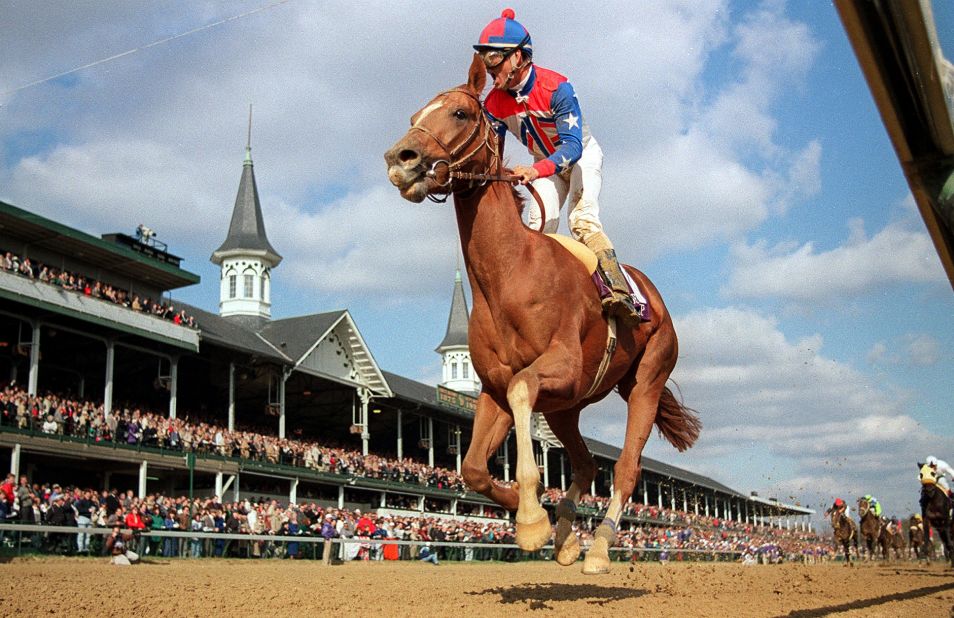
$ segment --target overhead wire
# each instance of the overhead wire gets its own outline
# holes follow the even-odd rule
[[[141,51],[219,26],[287,3],[292,0],[278,0],[270,4],[253,9],[240,14],[236,15],[180,33],[160,39],[133,49],[88,63],[57,74],[34,81],[0,93],[0,97],[5,97],[21,91],[68,75],[131,55]]]

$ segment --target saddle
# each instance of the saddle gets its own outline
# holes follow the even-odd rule
[[[584,244],[565,235],[548,233],[546,235],[559,243],[566,249],[579,261],[583,264],[592,279],[601,299],[609,296],[611,292],[598,270],[598,260],[595,253]],[[640,312],[643,321],[651,320],[650,307],[645,295],[626,270],[622,269],[624,276],[629,287],[634,304]]]

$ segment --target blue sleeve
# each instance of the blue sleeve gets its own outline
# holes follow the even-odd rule
[[[583,146],[582,141],[582,114],[572,85],[568,82],[563,82],[557,88],[551,98],[551,107],[556,125],[557,133],[560,139],[560,145],[548,159],[554,164],[557,172],[562,171],[574,164],[581,158]]]

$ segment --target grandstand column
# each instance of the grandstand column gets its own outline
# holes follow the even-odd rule
[[[643,490],[643,505],[648,505],[648,487],[647,483],[645,479],[642,480]]]
[[[223,473],[220,471],[215,474],[215,494],[221,501],[223,498]]]
[[[699,514],[699,505],[698,494],[694,492],[694,513],[697,517]]]
[[[11,454],[10,473],[14,475],[14,477],[19,477],[21,446],[18,442],[13,447]]]
[[[299,481],[297,477],[291,480],[289,498],[289,504],[297,504],[297,488]]]
[[[115,350],[115,345],[113,339],[106,340],[106,356],[104,400],[104,410],[107,415],[111,413],[112,407],[114,380]]]
[[[386,492],[384,491],[383,490],[380,494],[379,508],[383,508],[382,509],[387,507],[386,500]]]
[[[543,484],[544,488],[549,488],[549,471],[548,460],[549,444],[545,441],[541,443],[542,452],[543,474]]]
[[[615,493],[615,466],[609,468],[609,477],[610,497],[613,497]]]
[[[461,474],[462,460],[461,430],[460,425],[455,425],[454,437],[455,441],[456,461],[456,472],[459,476]]]
[[[560,474],[561,478],[560,485],[561,491],[566,491],[566,479],[565,466],[564,455],[561,451],[560,456]]]
[[[147,489],[147,483],[148,461],[142,461],[140,465],[138,489],[138,496],[141,500],[146,497]]]
[[[368,406],[371,396],[370,390],[364,389],[359,389],[359,394],[361,405],[361,426],[362,454],[366,457],[369,453],[369,443],[370,437],[368,421]],[[433,467],[433,456],[431,465]]]
[[[709,497],[706,493],[705,498],[705,516],[708,517],[710,516],[709,501]]]
[[[345,494],[344,487],[342,484],[338,489],[338,498],[337,509],[344,509],[345,499]]]
[[[688,507],[687,492],[685,488],[684,488],[682,493],[683,495],[683,510],[684,512],[688,512]]]
[[[597,495],[596,490],[596,485],[595,478],[591,483],[590,492],[591,496],[595,496]]]
[[[398,408],[397,413],[397,446],[396,444],[397,457],[399,460],[403,459],[403,429],[402,410]]]
[[[177,393],[178,371],[178,363],[179,357],[175,355],[170,358],[170,389],[169,412],[169,419],[175,419],[177,414]]]
[[[662,500],[662,483],[658,481],[657,486],[657,505],[659,509],[663,509]]]
[[[428,443],[428,463],[429,467],[434,468],[434,443],[433,418],[429,416],[427,420],[428,428],[428,434],[429,438]]]
[[[670,510],[676,510],[676,491],[675,482],[672,482],[670,486]]]
[[[28,379],[28,394],[34,397],[37,393],[38,378],[40,354],[40,334],[41,326],[39,322],[31,322],[32,330],[30,353],[30,367]]]
[[[504,481],[509,483],[510,479],[510,473],[509,450],[509,439],[510,433],[508,433],[503,443],[504,463]]]
[[[455,498],[451,500],[451,515],[456,516],[458,513],[458,500],[459,499]]]
[[[234,431],[235,411],[235,372],[236,370],[234,361],[230,361],[229,366],[229,385],[228,422],[228,429],[230,432]]]
[[[286,435],[285,418],[286,403],[285,396],[285,384],[287,376],[283,367],[281,378],[278,383],[279,399],[279,439],[285,439]]]

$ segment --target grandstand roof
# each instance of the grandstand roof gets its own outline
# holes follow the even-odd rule
[[[468,325],[469,313],[464,293],[460,271],[457,270],[451,308],[445,337],[435,351],[440,352],[451,347],[468,347]]]
[[[438,400],[436,387],[418,382],[413,380],[390,372],[384,371],[385,376],[395,397],[407,400],[435,408],[439,408],[445,413],[456,418],[469,421],[473,420],[474,416],[473,412],[460,408],[442,405]]]
[[[213,253],[211,260],[217,264],[221,264],[222,260],[232,255],[252,253],[259,255],[272,266],[278,265],[283,259],[271,245],[267,238],[249,148],[247,148],[246,157],[227,237],[220,247]]]
[[[1,201],[0,202],[0,229],[5,234],[37,247],[59,254],[73,256],[95,267],[152,285],[162,290],[170,290],[200,282],[199,276],[171,264],[162,262],[115,243],[104,240]]]
[[[642,466],[644,470],[679,480],[685,481],[732,496],[747,499],[747,496],[731,488],[708,477],[686,470],[643,456],[642,461]],[[591,438],[584,437],[584,440],[593,454],[614,460],[618,460],[622,452],[620,448],[599,441]]]
[[[194,316],[200,331],[200,338],[223,347],[247,353],[341,382],[358,382],[379,396],[388,396],[392,394],[384,374],[376,364],[348,312],[344,310],[301,316],[267,322],[260,328],[254,328],[250,323],[220,316],[195,307],[184,305],[188,313]],[[327,364],[312,358],[321,344],[333,338],[341,338],[340,346],[346,349],[355,373],[354,379],[348,379],[342,373],[339,362],[335,372],[326,372]]]

